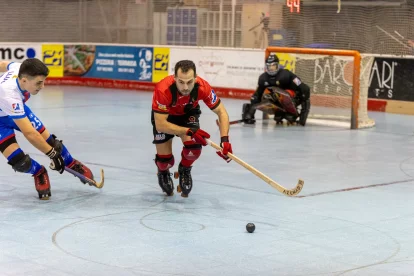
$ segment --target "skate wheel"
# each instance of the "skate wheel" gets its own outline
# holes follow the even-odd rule
[[[183,193],[181,193],[181,197],[186,198],[188,198],[188,195]]]
[[[181,193],[181,191],[182,191],[180,186],[178,184],[177,188],[177,192]]]
[[[174,178],[177,179],[179,178],[179,173],[178,172],[174,172]]]

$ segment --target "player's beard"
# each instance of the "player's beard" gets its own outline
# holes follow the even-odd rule
[[[192,90],[180,90],[180,94],[183,96],[187,96],[190,95],[191,91]]]

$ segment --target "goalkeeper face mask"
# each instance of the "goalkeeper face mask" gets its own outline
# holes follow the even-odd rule
[[[267,74],[271,75],[272,76],[276,75],[279,69],[279,63],[277,62],[273,62],[269,63],[266,63],[266,70]]]

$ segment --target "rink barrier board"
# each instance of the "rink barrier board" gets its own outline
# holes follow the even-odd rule
[[[50,78],[46,79],[46,85],[63,85],[82,86],[118,89],[125,89],[152,92],[156,84],[148,82],[129,81],[121,80],[101,79],[95,78],[63,77],[61,78]],[[414,109],[409,106],[414,106],[414,103],[397,104],[401,101],[390,101],[374,99],[368,99],[368,111],[374,111],[383,112],[402,113],[407,108]],[[255,90],[233,88],[217,87],[213,87],[213,88],[218,96],[224,98],[241,99],[249,101],[251,96]],[[332,101],[326,100],[330,97],[313,95],[312,98],[313,105],[324,106],[325,103],[331,104],[337,100],[332,98]],[[388,107],[388,102],[392,102],[391,107]],[[412,114],[411,112],[406,114]]]
[[[33,56],[43,60],[52,71],[46,83],[50,84],[77,85],[108,88],[130,89],[144,91],[152,91],[157,81],[172,73],[175,64],[179,59],[187,58],[195,61],[199,75],[205,78],[214,88],[220,97],[248,100],[254,91],[258,76],[263,70],[264,51],[256,49],[240,49],[211,47],[135,45],[87,43],[11,43],[0,43],[1,52],[5,58],[14,61],[20,61]],[[374,55],[375,59],[371,71],[370,84],[368,94],[368,110],[404,114],[414,114],[414,81],[411,81],[411,74],[414,70],[414,56],[384,56]],[[69,64],[65,58],[68,51],[77,47],[93,48],[95,56],[92,60],[92,67],[86,74],[75,76],[67,76],[67,70]],[[96,62],[98,58],[114,61],[113,74],[97,70],[112,67],[108,64]],[[312,101],[313,105],[321,105],[320,102],[327,104],[325,96],[312,94]],[[123,68],[130,68],[131,74],[119,74],[116,70],[120,67],[119,60],[128,62]],[[283,65],[292,70],[289,66],[293,65],[282,61]],[[335,104],[335,97],[332,98],[328,104]],[[330,86],[328,77],[323,84]],[[282,60],[289,58],[282,56]]]

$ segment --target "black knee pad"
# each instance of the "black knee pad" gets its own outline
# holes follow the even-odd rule
[[[17,143],[17,141],[14,135],[8,139],[4,141],[0,144],[0,151],[3,153],[6,149],[9,146],[14,143]]]
[[[8,164],[12,166],[12,167],[15,171],[24,173],[30,170],[32,165],[32,162],[30,156],[21,152],[20,152],[9,161]]]
[[[53,134],[52,133],[51,137],[53,138],[49,139],[48,144],[54,148],[58,153],[62,153],[63,149],[63,141],[57,139],[57,137]]]

